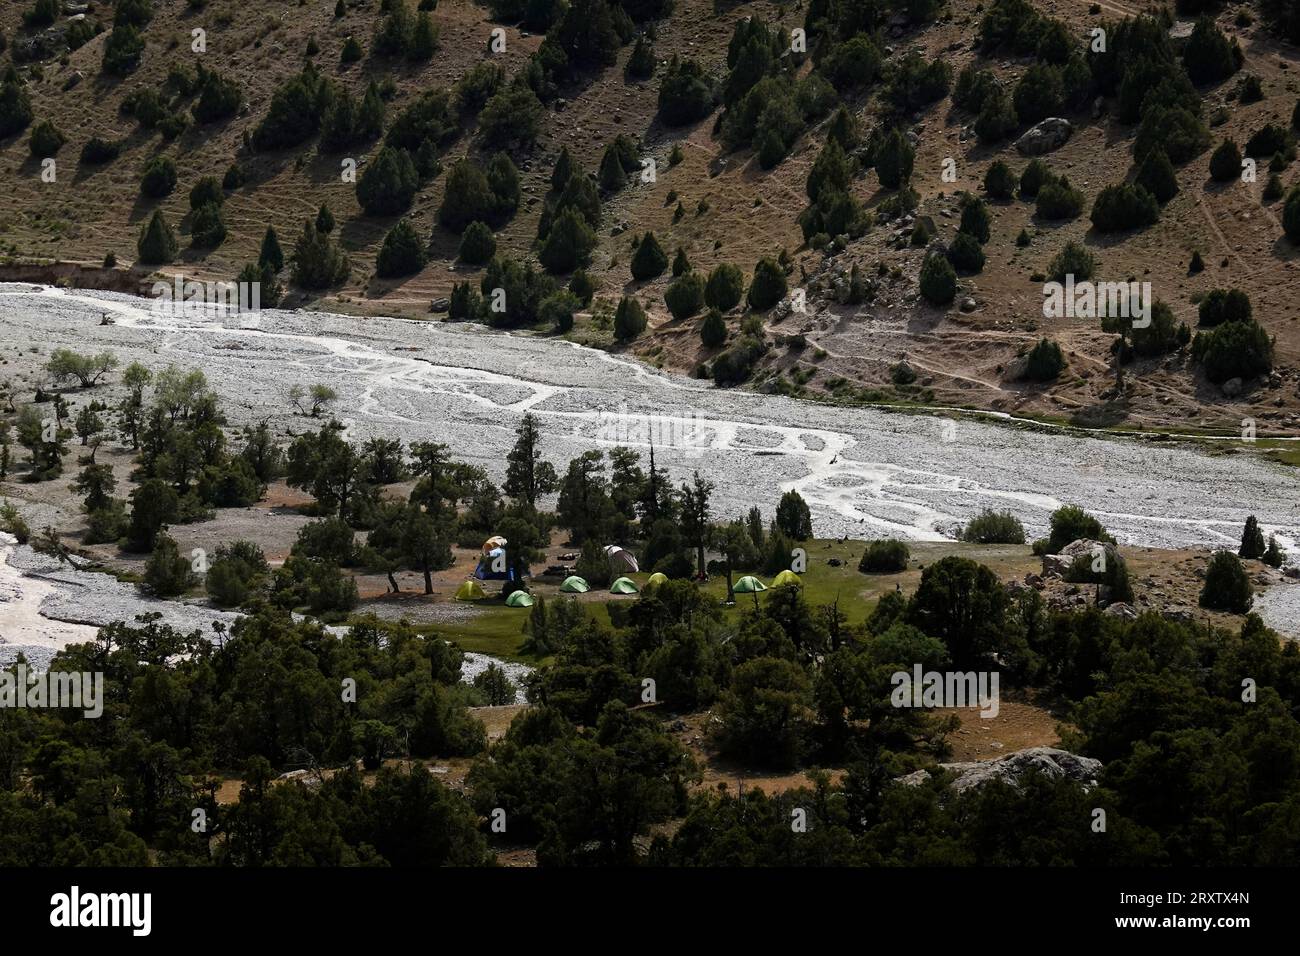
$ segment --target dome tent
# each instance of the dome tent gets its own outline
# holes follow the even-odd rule
[[[738,593],[756,593],[764,591],[768,589],[757,577],[750,575],[746,575],[738,580],[734,586],[733,590]]]
[[[662,572],[653,572],[647,581],[645,588],[647,591],[660,585],[668,582],[668,577]]]
[[[584,578],[576,575],[571,575],[564,580],[560,587],[560,592],[571,593],[585,593],[590,590],[590,586]]]
[[[603,548],[612,574],[623,574],[638,573],[639,565],[635,556],[629,550],[617,545],[609,545]]]
[[[620,577],[611,584],[609,589],[611,593],[620,594],[633,594],[638,593],[638,587],[630,578],[624,577]]]
[[[489,554],[498,549],[504,548],[508,543],[507,539],[499,535],[493,535],[483,542],[481,549],[481,553],[485,555]]]
[[[506,606],[518,608],[521,607],[531,607],[534,603],[534,598],[527,592],[522,590],[518,590],[511,593],[506,600]]]
[[[456,600],[465,601],[479,600],[485,598],[486,594],[482,587],[477,580],[470,579],[466,581],[459,587],[454,596]]]
[[[772,587],[780,587],[789,586],[802,587],[802,581],[796,573],[788,569],[780,572],[774,579],[772,583]]]

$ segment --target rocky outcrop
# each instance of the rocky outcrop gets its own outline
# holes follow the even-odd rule
[[[1102,767],[1101,761],[1051,747],[1034,747],[1012,753],[990,761],[960,762],[940,764],[941,769],[953,772],[956,777],[951,787],[958,792],[983,785],[993,780],[1000,780],[1014,786],[1019,786],[1022,778],[1032,772],[1038,772],[1053,779],[1066,778],[1079,784],[1086,791],[1095,786]],[[928,776],[927,770],[920,770],[898,779],[904,785],[915,786],[925,782]]]
[[[1065,144],[1072,134],[1072,126],[1068,120],[1060,117],[1051,117],[1041,121],[1023,134],[1015,144],[1020,153],[1027,156],[1038,156],[1056,150]]]
[[[1078,539],[1065,546],[1058,554],[1043,555],[1042,560],[1044,577],[1050,576],[1065,577],[1076,559],[1082,555],[1092,556],[1100,551],[1104,552],[1108,567],[1120,559],[1115,544],[1087,539]]]

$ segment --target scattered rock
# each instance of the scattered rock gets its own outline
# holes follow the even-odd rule
[[[449,298],[444,297],[436,299],[431,302],[430,311],[433,313],[446,313],[449,309]]]

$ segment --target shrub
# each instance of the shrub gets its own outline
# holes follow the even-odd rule
[[[957,233],[947,251],[948,260],[956,270],[971,273],[979,273],[985,265],[986,257],[979,241],[973,236],[963,231]]]
[[[1081,214],[1084,200],[1082,192],[1071,185],[1067,177],[1062,176],[1047,183],[1038,192],[1036,199],[1036,214],[1045,219],[1052,220],[1074,219]]]
[[[49,120],[43,120],[33,125],[29,145],[31,157],[42,159],[55,155],[66,141],[64,134]]]
[[[1177,193],[1179,188],[1173,166],[1164,150],[1157,148],[1149,152],[1140,165],[1134,181],[1153,195],[1160,204],[1166,203]]]
[[[597,244],[597,238],[593,229],[577,208],[563,208],[553,223],[539,252],[539,261],[548,272],[559,274],[572,271],[587,264]]]
[[[189,194],[189,202],[191,210],[195,210],[209,203],[220,205],[224,203],[225,196],[220,184],[213,176],[206,176],[201,178],[192,188]]]
[[[894,539],[870,541],[859,562],[858,570],[863,573],[898,573],[906,570],[910,557],[910,551],[904,542]]]
[[[428,258],[426,243],[407,218],[403,218],[387,233],[376,260],[376,274],[381,277],[401,277],[417,273],[426,265]]]
[[[572,273],[568,287],[584,308],[591,305],[599,285],[584,269],[578,269]]]
[[[651,44],[643,34],[638,39],[628,60],[625,69],[626,75],[632,79],[647,79],[653,75],[656,65],[655,55]]]
[[[221,244],[226,237],[227,232],[220,204],[213,202],[205,202],[194,211],[191,222],[191,243],[193,247],[212,248]]]
[[[191,112],[195,122],[202,124],[210,123],[236,115],[244,99],[241,90],[237,84],[224,78],[215,72],[205,70],[202,74],[203,79],[200,95]]]
[[[614,336],[617,341],[627,341],[635,338],[643,332],[647,325],[647,320],[644,310],[638,301],[630,297],[624,296],[616,309],[614,323]]]
[[[111,75],[126,76],[138,68],[144,49],[144,41],[138,29],[134,25],[127,24],[114,27],[105,44],[102,62],[103,71]]]
[[[720,311],[716,308],[711,308],[706,315],[700,327],[700,335],[702,344],[707,347],[712,348],[723,344],[727,337],[727,326]]]
[[[661,81],[658,97],[658,108],[660,117],[665,124],[671,127],[681,126],[696,122],[710,114],[714,107],[714,94],[713,89],[702,66],[694,60],[681,60],[674,55]]]
[[[1226,182],[1231,181],[1239,177],[1242,171],[1242,155],[1236,143],[1230,138],[1226,138],[1215,150],[1211,156],[1209,167],[1211,177],[1217,182]]]
[[[184,593],[197,582],[188,559],[183,558],[174,539],[163,532],[156,537],[152,552],[146,562],[143,577],[144,588],[155,597],[174,597]]]
[[[463,159],[456,162],[448,173],[443,201],[438,211],[439,222],[445,227],[455,232],[460,232],[476,221],[490,222],[496,219],[497,202],[484,171],[479,165]]]
[[[341,283],[348,277],[349,265],[346,255],[332,242],[327,234],[320,233],[312,219],[304,221],[303,230],[296,242],[293,257],[293,279],[296,284],[307,289],[326,289]]]
[[[1042,186],[1055,179],[1046,163],[1040,159],[1032,159],[1022,172],[1019,182],[1019,193],[1022,199],[1031,199],[1036,198]]]
[[[1113,539],[1105,530],[1099,521],[1077,506],[1067,505],[1056,510],[1050,517],[1050,533],[1046,548],[1047,554],[1057,554],[1066,546],[1074,541],[1082,539],[1113,543]]]
[[[988,241],[990,234],[990,225],[991,219],[987,204],[981,198],[968,196],[963,203],[959,227],[959,232],[970,234],[982,244]]]
[[[1016,85],[1013,96],[1013,103],[1017,117],[1022,124],[1033,124],[1045,118],[1059,114],[1064,106],[1065,96],[1061,70],[1057,67],[1049,64],[1038,63],[1029,68]]]
[[[714,268],[709,274],[704,295],[706,304],[712,308],[721,312],[726,312],[738,305],[743,297],[745,289],[745,277],[741,269],[729,263],[723,263]]]
[[[1268,123],[1254,133],[1247,142],[1244,148],[1244,155],[1255,158],[1270,157],[1276,154],[1285,154],[1293,145],[1291,134],[1279,124]]]
[[[159,155],[149,160],[144,169],[141,180],[141,191],[143,195],[153,198],[161,198],[167,195],[174,189],[177,179],[177,170],[174,162],[169,156]]]
[[[1293,187],[1288,194],[1284,203],[1282,220],[1285,235],[1292,243],[1300,245],[1300,187]]]
[[[1228,550],[1214,552],[1207,568],[1204,585],[1199,597],[1200,606],[1209,609],[1244,614],[1249,610],[1253,602],[1253,590],[1245,570],[1238,557]]]
[[[0,137],[8,137],[23,130],[30,124],[33,115],[29,97],[26,91],[16,78],[12,76],[0,82]]]
[[[1008,199],[1012,197],[1015,191],[1017,183],[1015,176],[1003,161],[997,160],[991,164],[985,175],[983,183],[986,192],[995,199]]]
[[[1185,323],[1177,323],[1172,310],[1165,302],[1157,300],[1152,306],[1149,325],[1144,328],[1135,326],[1132,330],[1132,349],[1138,355],[1144,357],[1154,357],[1175,351],[1190,339],[1190,333]]]
[[[218,606],[227,608],[241,606],[253,595],[270,576],[270,568],[260,548],[254,543],[247,541],[237,541],[232,544],[219,546],[204,579],[205,590]]]
[[[875,156],[875,168],[882,186],[891,189],[896,189],[908,182],[912,174],[915,154],[914,149],[899,129],[894,128],[885,136]]]
[[[1018,119],[1010,97],[1001,88],[995,88],[986,97],[982,108],[974,124],[974,129],[980,141],[987,144],[999,142],[1007,137],[1018,126]]]
[[[966,66],[958,76],[952,95],[953,104],[973,114],[980,114],[989,96],[998,91],[998,83],[993,73],[986,69],[979,69],[972,63]]]
[[[920,292],[927,301],[934,305],[944,305],[950,303],[956,294],[957,278],[952,266],[945,257],[932,252],[925,258],[920,271]]]
[[[496,241],[494,233],[485,223],[476,220],[468,225],[462,235],[458,255],[462,262],[474,265],[481,265],[490,261],[496,252]]]
[[[1188,76],[1196,83],[1214,82],[1227,78],[1239,69],[1243,58],[1242,53],[1235,43],[1230,43],[1218,28],[1212,16],[1202,15],[1197,20],[1183,50],[1183,60]]]
[[[1159,205],[1155,196],[1140,185],[1124,183],[1106,186],[1095,199],[1090,218],[1094,227],[1101,233],[1115,232],[1144,227],[1154,224],[1159,219]]]
[[[664,293],[665,304],[675,320],[685,319],[698,313],[704,307],[704,281],[696,272],[687,272],[671,284]]]
[[[764,258],[757,263],[748,293],[747,300],[750,307],[757,312],[765,311],[773,307],[784,298],[788,290],[786,277],[783,269],[774,259]]]
[[[652,231],[647,231],[634,252],[630,265],[632,278],[637,281],[645,281],[661,276],[668,266],[667,257]]]
[[[1050,381],[1056,379],[1066,366],[1066,362],[1062,350],[1056,342],[1043,338],[1030,351],[1027,357],[1025,369],[1025,377],[1034,381]]]
[[[985,544],[1024,544],[1026,539],[1022,523],[1009,511],[997,512],[991,509],[985,509],[967,523],[960,534],[963,541]]]
[[[1076,241],[1070,240],[1050,262],[1048,268],[1048,276],[1054,281],[1063,283],[1068,275],[1073,275],[1076,281],[1088,280],[1095,274],[1097,262],[1093,254]]]
[[[558,334],[564,334],[572,329],[574,322],[574,314],[582,306],[579,301],[570,291],[562,290],[543,299],[539,308],[539,320],[553,328]]]
[[[161,210],[155,210],[147,225],[141,231],[137,244],[138,261],[147,264],[163,264],[172,262],[177,255],[178,247],[175,235],[164,218]]]
[[[490,145],[501,147],[510,146],[527,146],[533,144],[540,133],[544,108],[534,91],[525,85],[512,84],[501,89],[487,100],[479,116],[479,129],[485,141]]]
[[[1247,516],[1238,553],[1239,557],[1249,559],[1259,559],[1265,554],[1265,543],[1262,531],[1255,516]]]
[[[825,58],[820,68],[837,90],[844,92],[868,86],[877,78],[883,59],[883,53],[873,40],[865,33],[860,33],[835,47]]]
[[[367,215],[392,215],[406,210],[410,205],[419,186],[419,178],[409,152],[385,145],[357,178],[356,191],[359,204]]]
[[[1217,383],[1233,378],[1249,379],[1271,370],[1273,363],[1273,346],[1267,332],[1254,320],[1225,323],[1218,327],[1197,333],[1192,344],[1192,357],[1202,364],[1207,378]]]
[[[1198,306],[1198,325],[1205,327],[1214,327],[1226,322],[1249,321],[1252,317],[1253,310],[1249,297],[1245,292],[1237,289],[1214,289],[1204,296]]]

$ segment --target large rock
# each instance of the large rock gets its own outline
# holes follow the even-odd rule
[[[1051,117],[1041,121],[1026,132],[1016,142],[1016,147],[1023,155],[1038,156],[1060,148],[1072,135],[1072,127],[1069,121],[1060,117]]]
[[[1115,544],[1087,539],[1078,539],[1065,546],[1056,554],[1044,555],[1042,559],[1044,577],[1051,575],[1064,577],[1077,558],[1082,555],[1094,555],[1099,551],[1104,552],[1108,567],[1120,558]]]
[[[1077,755],[1057,748],[1035,747],[1015,752],[990,761],[944,763],[941,767],[956,774],[952,789],[959,791],[981,786],[993,780],[1000,780],[1018,788],[1022,777],[1035,770],[1053,779],[1065,778],[1075,781],[1087,791],[1094,787],[1102,767],[1101,761]],[[900,783],[913,786],[924,782],[925,777],[918,771],[901,778]]]

